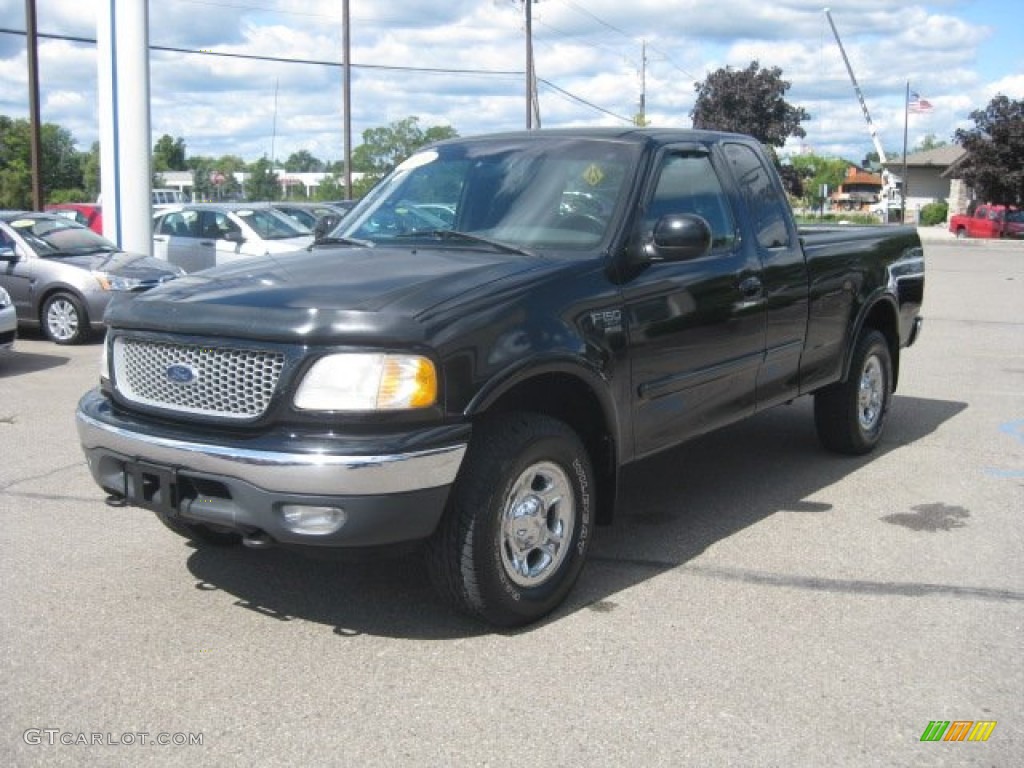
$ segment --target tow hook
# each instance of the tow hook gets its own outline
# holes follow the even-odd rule
[[[247,547],[255,549],[266,549],[271,547],[273,543],[271,538],[265,532],[257,530],[242,536],[242,544]]]

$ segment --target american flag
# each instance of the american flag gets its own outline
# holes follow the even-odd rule
[[[910,100],[908,104],[908,108],[911,113],[924,113],[931,112],[934,106],[928,101],[920,97],[919,93],[915,92],[911,92],[910,96]]]

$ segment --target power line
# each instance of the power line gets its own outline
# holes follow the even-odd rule
[[[199,55],[235,59],[240,59],[292,64],[315,65],[339,68],[343,67],[344,63],[324,60],[288,58],[251,54],[232,53],[172,46],[151,45],[150,49],[156,51]],[[462,75],[512,77],[522,77],[525,73],[520,70],[492,70],[420,67],[374,64],[358,64],[353,62],[350,67],[368,70]],[[537,78],[538,82],[543,84],[552,90],[577,103],[599,112],[627,122],[633,121],[601,107],[558,86],[546,79]],[[38,38],[95,45],[97,41],[93,38],[55,33],[38,33]],[[0,34],[10,34],[24,37],[27,32],[8,28],[0,28]]]

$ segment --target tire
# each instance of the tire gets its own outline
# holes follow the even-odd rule
[[[84,343],[90,336],[89,318],[82,302],[75,296],[69,293],[60,292],[52,295],[44,302],[40,315],[41,326],[46,337],[53,342],[60,345],[70,345]]]
[[[967,239],[968,234],[965,228],[961,227],[956,230],[956,239],[961,239],[959,240]]]
[[[195,543],[217,546],[232,546],[240,544],[242,536],[233,532],[219,530],[203,524],[193,524],[167,518],[157,513],[158,519],[171,531]]]
[[[456,609],[499,626],[512,627],[536,621],[557,607],[572,588],[585,562],[591,534],[594,480],[590,460],[578,436],[564,423],[537,413],[506,414],[482,424],[475,432],[440,525],[426,547],[427,564],[435,587]]]
[[[850,455],[863,455],[873,450],[882,436],[892,396],[893,382],[891,354],[885,337],[876,330],[865,330],[858,339],[854,352],[848,379],[825,388],[816,393],[814,404],[815,425],[820,442],[829,450]]]

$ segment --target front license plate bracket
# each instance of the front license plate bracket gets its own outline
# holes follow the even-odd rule
[[[125,463],[125,496],[132,505],[152,510],[169,517],[177,516],[179,499],[177,474],[176,469],[137,461],[133,461]]]

